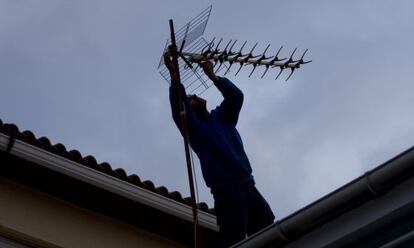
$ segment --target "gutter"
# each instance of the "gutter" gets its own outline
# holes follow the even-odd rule
[[[398,184],[403,182],[414,176],[414,147],[411,148],[381,165],[368,172],[322,198],[302,209],[271,225],[237,244],[233,247],[264,247],[272,244],[272,247],[281,247],[297,239],[330,221],[340,215],[371,199],[379,196]]]
[[[49,152],[19,140],[14,139],[14,137],[0,133],[0,150],[23,159],[33,162],[44,167],[87,183],[132,200],[180,218],[192,223],[193,219],[192,208],[184,204],[147,190],[127,182],[111,176],[55,154]],[[198,211],[199,220],[199,224],[204,227],[214,231],[218,231],[216,223],[216,216],[202,211]]]

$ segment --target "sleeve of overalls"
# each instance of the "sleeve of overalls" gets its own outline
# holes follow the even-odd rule
[[[214,82],[215,85],[222,94],[224,98],[222,102],[219,107],[222,113],[223,118],[230,122],[234,125],[236,125],[238,120],[239,115],[243,102],[244,95],[241,90],[234,85],[231,81],[223,77],[219,77],[218,81]]]
[[[169,90],[169,96],[172,114],[173,119],[176,125],[183,135],[183,131],[182,120],[181,120],[179,104],[177,92],[177,83],[173,81],[172,80]],[[191,108],[188,99],[183,85],[179,83],[179,91],[184,102],[184,105],[186,113],[187,120],[187,124],[190,134],[194,131],[198,121],[199,121],[197,117]]]

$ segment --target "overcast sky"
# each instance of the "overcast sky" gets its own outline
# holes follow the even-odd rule
[[[268,201],[278,218],[282,218],[327,194],[413,145],[414,67],[414,2],[407,0],[394,1],[362,0],[338,1],[140,1],[114,1],[0,0],[0,117],[4,122],[15,123],[23,130],[32,130],[37,137],[46,136],[54,143],[64,143],[68,149],[78,149],[84,155],[92,154],[100,162],[107,161],[115,168],[122,167],[130,174],[135,173],[143,180],[152,180],[157,186],[166,185],[170,191],[178,190],[185,196],[189,196],[188,184],[182,139],[172,120],[168,99],[168,85],[156,70],[165,41],[169,35],[168,19],[173,18],[177,29],[212,3],[213,9],[204,37],[210,39],[214,36],[249,41],[248,47],[258,40],[258,52],[271,42],[270,53],[275,53],[280,45],[285,45],[281,55],[287,56],[297,46],[300,52],[309,47],[307,58],[314,61],[297,71],[287,83],[283,79],[273,80],[279,70],[269,70],[267,77],[260,79],[262,69],[248,79],[249,68],[235,77],[235,70],[227,76],[245,93],[245,101],[240,117],[238,127],[254,171],[257,186]],[[196,162],[200,199],[213,207],[213,201]],[[219,104],[221,99],[216,89],[211,88],[204,95],[210,109]]]

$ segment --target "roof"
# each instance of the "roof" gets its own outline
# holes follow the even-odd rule
[[[115,169],[107,162],[98,163],[94,156],[89,155],[84,156],[77,150],[68,151],[64,145],[60,143],[54,144],[46,137],[37,138],[30,130],[20,131],[15,124],[4,124],[0,118],[0,160],[2,164],[0,175],[52,195],[100,213],[107,215],[178,241],[186,245],[191,245],[192,239],[192,220],[191,203],[189,197],[183,197],[179,191],[170,191],[164,186],[155,186],[151,180],[142,180],[137,174],[127,175],[124,169],[119,168]],[[214,239],[217,229],[215,222],[214,210],[208,208],[207,203],[198,203],[201,233],[207,239]]]
[[[191,206],[191,202],[190,197],[183,197],[181,193],[177,191],[169,191],[167,187],[163,186],[155,186],[151,180],[146,180],[142,181],[140,177],[135,174],[127,175],[124,169],[120,168],[113,169],[111,165],[107,162],[98,163],[96,158],[94,156],[90,155],[83,156],[80,151],[75,149],[68,152],[64,144],[60,143],[52,144],[48,137],[44,137],[36,138],[35,134],[30,130],[22,131],[14,124],[3,123],[0,118],[0,133],[12,136],[17,139],[45,150],[76,162],[93,169],[104,173],[130,183],[142,188],[185,204]],[[214,208],[210,209],[206,203],[202,202],[197,204],[200,210],[214,214]]]
[[[414,146],[407,150],[379,166],[369,171],[345,185],[311,204],[280,220],[268,227],[236,245],[235,247],[302,247],[303,244],[295,246],[294,242],[305,237],[309,237],[310,233],[317,233],[321,229],[319,233],[323,238],[327,239],[332,229],[346,228],[350,229],[352,220],[353,230],[366,229],[374,230],[372,227],[366,228],[367,224],[375,222],[379,223],[381,218],[388,217],[406,208],[410,208],[411,214],[414,209]],[[393,209],[384,210],[381,206],[393,204]],[[374,218],[368,221],[362,219],[369,218]],[[349,239],[349,237],[344,237],[344,239]],[[317,245],[314,247],[319,247],[322,245]],[[334,245],[333,247],[343,247]],[[355,224],[356,220],[360,222]],[[374,215],[378,212],[377,216]]]

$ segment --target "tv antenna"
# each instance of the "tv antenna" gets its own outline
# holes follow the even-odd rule
[[[178,81],[173,82],[177,84],[177,93],[184,141],[187,169],[190,189],[194,228],[194,247],[199,247],[198,216],[198,207],[196,201],[196,194],[194,186],[193,172],[190,150],[190,146],[188,128],[186,121],[186,114],[183,99],[187,96],[182,96],[179,89],[181,83],[185,88],[187,93],[197,94],[201,94],[209,88],[212,84],[204,73],[199,65],[200,62],[208,60],[213,61],[216,73],[225,68],[224,75],[228,74],[233,65],[239,65],[236,75],[246,66],[252,66],[249,78],[259,66],[266,68],[260,77],[263,78],[270,68],[278,68],[279,71],[275,79],[278,79],[284,70],[291,70],[286,80],[290,79],[294,72],[303,65],[312,61],[304,61],[304,57],[308,50],[304,51],[299,59],[294,59],[293,57],[298,48],[295,48],[288,58],[278,58],[283,46],[280,47],[274,56],[267,56],[266,54],[271,44],[268,44],[262,53],[254,55],[254,51],[258,44],[254,44],[247,54],[242,52],[248,42],[246,41],[242,44],[239,49],[234,48],[238,40],[230,40],[227,42],[223,42],[223,38],[218,39],[214,38],[208,41],[202,37],[208,22],[212,9],[211,5],[176,32],[174,29],[173,19],[169,19],[170,37],[165,44],[158,67],[159,72],[168,83],[171,83],[170,73],[164,64],[163,56],[165,52],[169,51],[173,63],[178,70]]]
[[[180,29],[174,34],[176,38],[178,62],[179,68],[182,73],[181,82],[185,87],[187,92],[193,94],[201,94],[209,88],[212,84],[204,74],[198,63],[204,60],[210,60],[214,62],[215,69],[216,73],[225,69],[224,75],[228,74],[233,65],[239,65],[235,75],[238,75],[241,70],[247,66],[251,66],[251,71],[248,76],[251,77],[256,69],[261,66],[264,70],[261,74],[261,78],[265,77],[269,70],[274,68],[279,70],[274,79],[278,79],[285,70],[290,72],[284,80],[288,81],[297,69],[301,68],[305,64],[312,62],[311,60],[305,62],[304,57],[309,49],[304,50],[299,58],[294,58],[294,54],[299,50],[295,47],[288,57],[279,57],[284,46],[279,46],[275,55],[267,55],[270,45],[269,43],[261,54],[253,54],[258,45],[257,41],[251,48],[248,53],[243,52],[247,44],[246,40],[237,48],[238,44],[238,40],[230,40],[225,43],[223,38],[217,39],[215,37],[208,41],[202,37],[208,22],[211,12],[212,7],[211,5],[203,11]],[[165,80],[170,84],[170,76],[168,70],[164,65],[162,55],[158,66],[158,70]],[[166,52],[173,40],[169,38],[166,43],[162,54]]]

